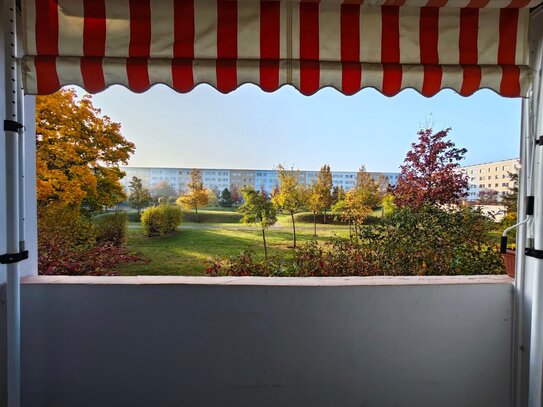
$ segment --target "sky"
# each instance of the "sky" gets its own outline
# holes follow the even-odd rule
[[[121,123],[123,136],[136,144],[136,152],[129,161],[131,166],[207,168],[239,168],[272,169],[278,164],[303,170],[317,170],[326,162],[336,171],[356,171],[363,163],[369,171],[397,172],[420,127],[430,125],[437,130],[452,127],[450,136],[457,146],[467,148],[468,152],[462,164],[467,165],[518,157],[520,124],[520,99],[505,99],[489,90],[482,90],[470,97],[462,97],[450,90],[444,90],[432,98],[426,98],[413,90],[405,90],[390,99],[371,89],[366,89],[353,96],[345,96],[333,89],[326,88],[309,97],[301,95],[296,89],[286,86],[273,93],[267,93],[252,85],[245,85],[225,96],[208,85],[200,85],[188,94],[180,94],[163,85],[159,85],[142,94],[135,94],[117,85],[93,97],[93,103],[114,120]]]

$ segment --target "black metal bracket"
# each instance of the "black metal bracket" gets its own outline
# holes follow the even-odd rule
[[[541,146],[543,145],[543,135],[539,136],[535,141],[535,144]]]
[[[28,259],[29,254],[28,251],[21,251],[23,252],[15,253],[9,253],[1,255],[0,256],[0,264],[11,264],[15,263]]]
[[[534,208],[535,200],[534,196],[529,196],[527,197],[526,208],[526,215],[529,216],[533,216],[534,214]]]
[[[24,128],[23,124],[20,123],[12,120],[4,120],[4,131],[18,132],[20,129]]]
[[[543,250],[539,250],[531,248],[526,248],[525,250],[525,254],[530,257],[533,257],[539,259],[543,259]]]

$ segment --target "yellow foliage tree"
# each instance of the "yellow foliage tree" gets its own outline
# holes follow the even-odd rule
[[[322,166],[318,175],[318,182],[317,182],[320,205],[320,210],[322,210],[324,214],[324,223],[326,223],[327,213],[327,209],[330,208],[333,203],[332,191],[333,185],[332,175],[330,167],[328,164]],[[316,236],[316,230],[315,233]]]
[[[200,170],[194,168],[191,172],[191,181],[187,184],[188,192],[189,193],[179,196],[176,202],[177,204],[182,206],[187,209],[194,209],[196,213],[196,222],[199,223],[198,208],[206,206],[211,202],[212,198],[213,192],[206,189],[203,184]]]
[[[286,171],[283,166],[278,165],[277,169],[277,173],[279,184],[272,196],[272,203],[279,209],[290,214],[292,222],[293,232],[293,246],[296,247],[296,231],[294,214],[302,208],[307,203],[307,190],[299,181],[299,171]]]
[[[37,195],[39,206],[50,205],[77,207],[93,211],[103,206],[112,206],[127,198],[119,181],[124,175],[118,165],[127,164],[130,156],[135,150],[135,145],[124,138],[121,134],[121,126],[93,106],[91,95],[86,95],[79,99],[75,90],[61,90],[51,95],[36,97],[36,139]]]
[[[317,236],[316,216],[327,209],[329,200],[327,200],[327,195],[323,194],[323,190],[318,183],[313,183],[309,188],[307,194],[307,205],[308,209],[312,211],[314,223],[314,236]],[[331,196],[329,191],[328,196]]]

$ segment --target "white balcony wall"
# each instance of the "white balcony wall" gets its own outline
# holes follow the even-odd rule
[[[508,277],[293,279],[137,277],[105,278],[33,277],[23,285],[22,369],[23,406],[132,406],[234,406],[238,407],[295,406],[327,407],[394,406],[409,407],[508,406],[510,398],[512,285]]]

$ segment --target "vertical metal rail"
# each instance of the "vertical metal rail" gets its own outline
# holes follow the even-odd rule
[[[530,263],[533,274],[533,294],[531,324],[529,369],[528,392],[528,406],[533,407],[541,407],[543,400],[542,395],[543,389],[543,263],[543,147],[540,143],[535,149],[533,164],[533,194],[535,198],[534,205],[534,219],[530,226],[530,236],[534,239],[529,239]],[[542,70],[543,56],[543,33],[539,26],[542,17],[540,8],[532,17],[531,24],[539,30],[533,44],[533,59],[531,63],[533,71],[533,92],[530,107],[530,130],[535,140],[543,135],[543,108],[542,104],[543,82]]]
[[[523,332],[525,290],[525,256],[517,255],[516,262],[514,308],[513,341],[512,364],[513,369],[511,395],[511,406],[520,407],[521,403],[522,387],[522,365],[525,340]],[[521,119],[521,128],[520,151],[519,157],[521,165],[519,172],[518,186],[519,186],[518,197],[517,220],[524,218],[526,211],[526,196],[528,196],[527,187],[531,175],[529,170],[531,161],[530,141],[529,120],[528,114],[529,110],[529,99],[525,98],[522,102]],[[518,253],[523,253],[526,245],[526,224],[522,224],[517,228],[516,249]]]
[[[18,105],[21,98],[18,77],[17,59],[16,8],[14,0],[4,0],[2,17],[4,18],[5,64],[6,70],[5,77],[5,102],[6,110],[4,126],[5,136],[6,176],[6,228],[7,256],[20,254],[19,217],[19,141],[21,128],[13,125],[20,121]],[[8,407],[20,407],[20,289],[19,266],[18,261],[12,261],[8,259],[6,264],[7,278],[7,389]]]

